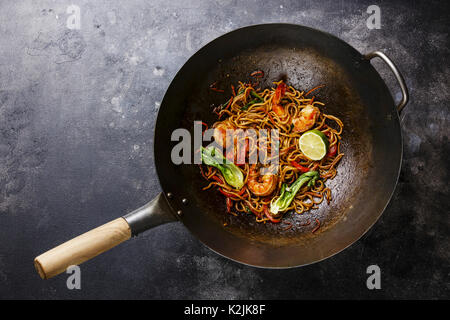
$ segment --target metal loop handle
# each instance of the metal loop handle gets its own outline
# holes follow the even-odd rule
[[[400,113],[407,103],[409,99],[409,94],[403,77],[394,63],[382,52],[378,51],[374,51],[374,52],[369,53],[364,56],[366,59],[370,60],[376,57],[378,57],[382,59],[389,67],[393,73],[397,80],[400,86],[402,93],[402,98],[398,105],[397,104],[397,109],[398,113]]]

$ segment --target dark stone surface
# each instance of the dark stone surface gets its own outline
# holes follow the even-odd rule
[[[449,158],[450,153],[449,72],[449,7],[435,1],[407,2],[383,1],[285,1],[277,2],[235,1],[150,1],[138,0],[119,2],[78,0],[74,1],[0,1],[0,298],[53,299],[58,298],[239,299],[366,298],[449,298]],[[67,290],[65,274],[44,282],[36,275],[32,261],[35,256],[63,241],[131,211],[156,196],[161,191],[154,168],[152,149],[155,118],[164,93],[175,73],[193,53],[215,37],[242,26],[270,22],[286,22],[306,25],[329,32],[348,42],[362,53],[377,50],[385,51],[399,66],[410,90],[411,100],[401,116],[404,144],[404,160],[399,182],[392,200],[379,222],[359,241],[338,255],[314,265],[288,270],[267,270],[240,265],[217,255],[202,245],[179,223],[160,226],[82,265],[82,290]],[[379,265],[382,273],[382,290],[368,290],[366,268],[373,264]],[[70,30],[66,28],[67,8],[73,2],[81,8],[81,30]],[[381,9],[382,28],[370,30],[366,27],[367,7],[376,3]],[[399,89],[389,70],[382,63],[373,62],[398,100]]]

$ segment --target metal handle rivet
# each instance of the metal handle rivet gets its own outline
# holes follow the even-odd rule
[[[183,204],[186,205],[188,204],[188,200],[185,198],[183,198],[182,201]]]
[[[178,216],[182,216],[182,211],[180,210],[178,210],[177,213]]]
[[[173,195],[170,191],[168,194],[167,192],[167,197],[170,199],[174,198],[173,197]]]

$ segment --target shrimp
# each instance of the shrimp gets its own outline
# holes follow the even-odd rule
[[[226,131],[229,130],[234,130],[235,128],[230,122],[226,121],[223,121],[214,126],[214,131],[213,136],[215,140],[218,144],[224,148],[225,148],[233,143],[233,138],[231,134],[227,136]]]
[[[260,176],[259,170],[256,165],[252,165],[250,169],[247,184],[248,188],[254,195],[259,196],[266,196],[274,192],[276,188],[277,184],[277,176],[270,172]]]
[[[285,110],[283,106],[279,105],[272,105],[272,111],[273,111],[280,117],[286,116],[285,115]]]
[[[294,130],[298,132],[303,132],[308,130],[313,127],[318,117],[320,112],[318,108],[312,105],[308,105],[302,109],[299,117],[295,118],[291,121],[294,126]]]
[[[281,98],[283,97],[286,91],[287,87],[285,83],[281,81],[278,85],[272,98],[272,111],[274,111],[279,117],[283,117],[286,113],[284,107],[280,105]]]

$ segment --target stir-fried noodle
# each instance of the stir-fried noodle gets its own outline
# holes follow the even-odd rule
[[[238,189],[228,184],[221,172],[216,167],[204,164],[200,165],[201,175],[210,182],[204,189],[215,188],[225,196],[227,211],[235,215],[239,213],[253,213],[258,222],[280,222],[284,213],[293,211],[300,214],[317,207],[324,199],[329,203],[332,199],[332,192],[326,185],[326,181],[335,177],[337,173],[336,166],[344,155],[339,148],[344,123],[338,118],[321,112],[323,103],[310,96],[312,92],[321,86],[315,88],[305,93],[280,81],[275,83],[275,87],[261,91],[254,88],[251,84],[241,83],[228,101],[215,111],[218,115],[218,121],[213,124],[215,141],[219,145],[229,148],[230,144],[238,144],[245,147],[238,148],[231,156],[224,154],[231,162],[235,162],[243,174],[244,180],[242,188]],[[246,136],[242,138],[231,137],[226,135],[227,130],[252,129],[259,133],[261,129],[277,129],[279,146],[275,171],[262,174],[260,168],[268,165],[272,150],[267,138],[256,137],[257,142]],[[312,185],[303,184],[287,208],[275,216],[269,209],[275,198],[283,192],[283,186],[291,186],[303,173],[316,171],[318,174]],[[302,134],[311,130],[318,130],[327,141],[327,153],[321,160],[311,160],[300,150],[299,141]],[[267,150],[263,160],[255,164],[248,161],[252,155],[260,151],[263,147]],[[246,160],[240,164],[235,160],[240,156]]]

